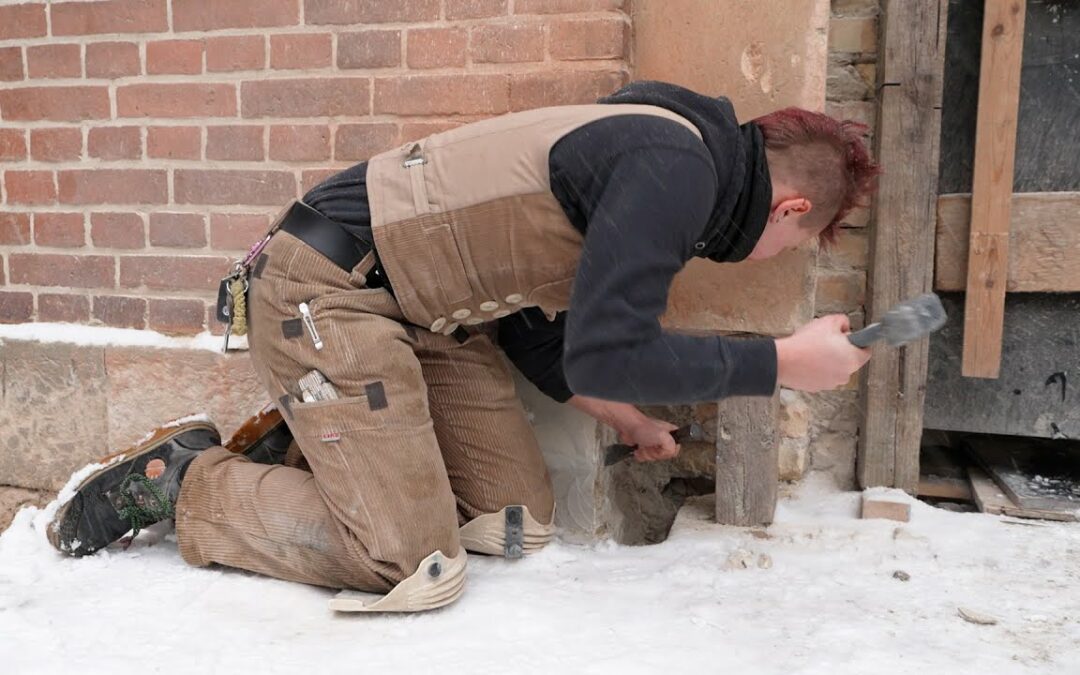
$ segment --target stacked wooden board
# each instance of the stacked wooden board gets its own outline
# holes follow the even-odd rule
[[[919,487],[919,497],[973,502],[981,512],[1025,518],[1064,521],[1080,521],[1080,446],[1074,442],[987,435],[972,435],[960,439],[956,451],[938,447],[924,448],[923,474]]]

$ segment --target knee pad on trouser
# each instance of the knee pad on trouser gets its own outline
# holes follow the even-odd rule
[[[452,603],[463,593],[467,559],[466,551],[463,547],[454,558],[447,557],[440,551],[436,551],[424,559],[413,574],[402,581],[386,594],[380,594],[349,590],[343,590],[329,601],[330,610],[345,612],[415,612],[435,609]]]
[[[473,552],[515,558],[538,551],[551,540],[554,534],[554,512],[552,516],[552,522],[545,525],[534,519],[526,506],[512,505],[494,513],[484,514],[473,519],[460,528],[460,536],[462,544],[466,549]]]

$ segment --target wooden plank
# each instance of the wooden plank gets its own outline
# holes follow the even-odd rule
[[[879,106],[875,153],[885,170],[874,204],[867,306],[868,317],[878,317],[898,302],[932,289],[934,233],[942,78],[947,0],[887,0],[882,8],[879,68]],[[861,390],[863,417],[858,449],[858,478],[861,486],[895,486],[912,493],[916,490],[928,348],[925,340],[900,349],[877,349],[862,379]]]
[[[1008,259],[1010,214],[1013,180],[1026,0],[985,0],[980,84],[975,149],[972,208],[966,302],[963,374],[967,377],[995,378],[999,375]]]
[[[930,339],[930,363],[927,382],[924,424],[926,429],[1050,438],[1080,438],[1080,391],[1076,378],[1080,366],[1080,294],[1052,294],[1042,293],[1010,294],[1006,300],[1003,354],[1007,354],[998,379],[972,379],[961,376],[963,329],[963,294],[947,293],[940,297],[951,320]]]
[[[967,438],[964,443],[972,457],[995,481],[1017,506],[1028,509],[1062,512],[1072,514],[1080,512],[1080,458],[1073,447],[1063,445],[1061,441],[980,435]]]
[[[972,500],[972,495],[969,482],[956,478],[924,475],[920,477],[916,494],[920,497],[926,497],[957,500]]]
[[[718,419],[716,477],[716,515],[718,523],[742,526],[755,526],[766,525],[772,522],[775,510],[779,478],[778,467],[778,435],[776,426],[779,409],[779,394],[770,398],[758,397],[733,397],[718,402]]]
[[[1068,522],[1075,522],[1079,518],[1074,514],[1018,507],[1000,488],[987,473],[977,466],[971,465],[968,469],[972,490],[976,504],[982,512],[997,515],[1003,515],[1021,518],[1030,518]]]
[[[1007,287],[1007,292],[1080,292],[1080,192],[1052,192],[1048,193],[1017,193],[1013,195],[1009,231]],[[969,249],[968,225],[971,221],[971,194],[949,194],[938,197],[935,276],[935,289],[941,291],[963,291],[966,286]]]
[[[997,515],[1004,515],[1007,509],[1016,508],[1008,496],[1004,494],[988,475],[982,469],[973,465],[968,468],[969,478],[975,502],[981,512]]]

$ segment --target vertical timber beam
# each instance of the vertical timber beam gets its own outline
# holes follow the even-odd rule
[[[716,467],[716,515],[718,523],[741,526],[755,526],[771,524],[774,516],[779,478],[777,421],[779,409],[779,392],[770,397],[733,397],[718,402],[717,456]]]
[[[897,302],[932,290],[942,89],[948,0],[884,0],[881,20],[876,155],[884,170],[873,209],[867,315],[876,319]],[[858,450],[858,480],[863,487],[884,485],[897,487],[913,493],[918,485],[918,465],[927,372],[928,342],[923,340],[898,349],[877,348],[863,376],[860,389],[863,417]]]
[[[966,293],[962,372],[965,377],[997,378],[1000,372],[1005,298],[1009,256],[1009,236],[1025,18],[1026,0],[986,0],[983,31],[972,196],[972,208]]]

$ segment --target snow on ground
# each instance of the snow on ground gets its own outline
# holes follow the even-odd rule
[[[914,501],[911,524],[856,520],[858,496],[809,483],[778,507],[777,523],[762,534],[708,523],[708,506],[685,507],[668,542],[638,549],[605,543],[586,548],[557,543],[521,562],[471,557],[467,592],[456,605],[429,614],[400,616],[334,615],[325,607],[332,592],[229,570],[187,568],[177,554],[174,535],[163,526],[141,536],[128,551],[110,550],[76,561],[55,554],[44,539],[45,511],[26,508],[0,538],[0,663],[4,673],[280,673],[678,673],[849,674],[898,673],[941,674],[1080,673],[1080,524],[1023,523],[986,515],[949,513]],[[960,609],[998,619],[996,625],[971,624],[957,615]],[[910,575],[908,582],[893,578],[898,569]]]
[[[22,323],[18,324],[0,324],[0,340],[33,341],[48,343],[64,343],[85,346],[115,346],[205,350],[221,352],[224,344],[224,337],[205,332],[189,337],[179,337],[169,336],[150,330],[129,329],[61,323]],[[230,350],[247,350],[247,336],[232,336],[229,342]]]

